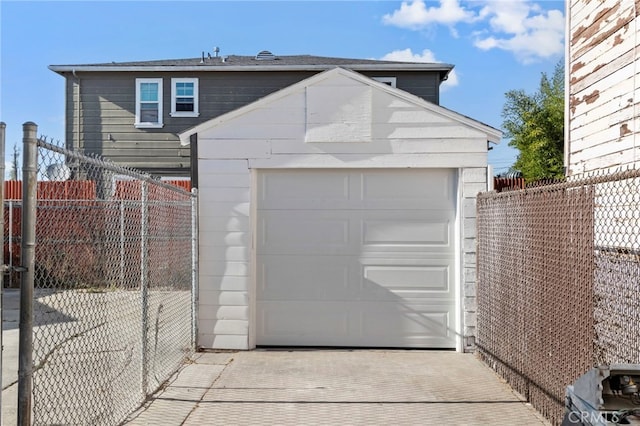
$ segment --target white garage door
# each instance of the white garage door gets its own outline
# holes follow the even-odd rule
[[[399,170],[348,170],[269,171],[259,172],[257,252],[257,345],[394,347],[422,347],[455,348],[454,325],[455,300],[454,281],[454,222],[456,206],[456,174],[454,170],[403,169]]]

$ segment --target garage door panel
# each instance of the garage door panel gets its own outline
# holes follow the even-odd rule
[[[270,171],[267,175],[263,175],[260,181],[259,203],[261,209],[297,210],[370,209],[419,209],[450,210],[455,208],[455,174],[453,170],[410,170],[355,170],[351,171],[333,170],[306,170],[303,174],[299,171],[284,170]]]
[[[417,173],[413,170],[381,170],[370,172],[361,172],[358,176],[361,180],[362,199],[366,207],[373,208],[378,207],[384,209],[392,205],[400,208],[443,209],[449,210],[455,207],[455,203],[453,187],[453,173],[444,173],[440,170],[423,170]]]
[[[352,334],[350,327],[353,323],[353,313],[347,310],[332,309],[331,315],[327,315],[326,303],[310,302],[299,302],[294,304],[278,302],[260,302],[257,306],[260,336],[271,344],[288,344],[283,342],[306,341],[308,345],[314,338],[318,342],[329,339],[339,339],[343,340]]]
[[[455,310],[454,241],[456,185],[454,170],[413,170],[362,170],[266,171],[259,174],[260,188],[268,193],[259,194],[257,241],[257,345],[293,345],[451,348],[455,346],[455,334],[450,331]]]
[[[401,212],[391,211],[384,215],[367,212],[361,223],[363,245],[423,246],[430,246],[440,248],[449,247],[452,242],[453,230],[452,219],[445,214],[435,214],[431,212],[413,212],[409,215],[406,211]]]
[[[393,288],[382,287],[365,279],[362,283],[362,289],[357,297],[357,301],[364,301],[373,302],[375,301],[399,304],[411,302],[415,303],[436,301],[439,303],[446,303],[446,301],[453,300],[447,288],[441,291],[433,290],[425,291],[407,286],[406,287],[400,286]]]
[[[323,300],[328,301],[386,301],[397,303],[402,299],[422,301],[446,299],[452,299],[454,295],[451,286],[450,266],[434,260],[427,262],[419,259],[405,260],[406,265],[398,265],[396,261],[377,262],[373,259],[364,261],[344,256],[331,257],[327,256],[297,256],[293,258],[289,256],[262,256],[258,264],[257,284],[259,292],[263,295],[262,300],[301,301]],[[428,262],[432,265],[422,265]]]
[[[387,221],[373,220],[369,221],[365,220],[363,224],[363,242],[366,244],[380,244],[382,243],[400,245],[440,245],[448,246],[450,242],[449,240],[450,226],[449,222],[427,223],[420,221],[401,221],[385,220]]]
[[[345,254],[381,252],[386,253],[414,251],[439,253],[451,248],[453,237],[453,222],[450,212],[430,211],[407,211],[391,210],[383,212],[377,211],[348,211],[344,210],[324,211],[291,211],[269,210],[261,213],[259,231],[259,250],[263,253],[271,254],[294,253],[306,254],[326,252],[328,246],[336,254],[341,253]]]
[[[358,244],[357,230],[353,225],[352,220],[339,212],[327,211],[310,211],[305,214],[297,214],[287,211],[266,211],[260,215],[259,238],[259,245],[258,250],[262,253],[272,254],[289,253],[306,254],[323,252],[329,248],[336,253],[351,253]]]
[[[450,319],[450,314],[448,310],[443,310],[441,306],[421,305],[416,305],[412,306],[388,307],[378,305],[378,309],[369,309],[363,313],[362,327],[363,335],[373,337],[379,335],[381,330],[387,330],[389,335],[420,336],[429,335],[433,337],[448,338],[452,333]]]
[[[407,266],[363,266],[363,281],[365,289],[373,287],[378,288],[396,295],[402,294],[405,297],[421,297],[428,298],[439,295],[449,298],[451,294],[449,265],[427,266],[419,266],[415,265]]]
[[[261,300],[270,301],[288,301],[321,300],[325,301],[346,300],[352,300],[356,298],[358,293],[357,279],[359,272],[350,259],[338,256],[334,258],[311,256],[296,256],[295,260],[288,256],[263,256],[259,259],[257,279],[258,291],[262,296]]]
[[[325,208],[327,201],[334,205],[344,204],[350,199],[350,174],[346,172],[323,173],[323,171],[308,171],[303,174],[292,171],[274,171],[266,175],[263,175],[261,180],[260,203],[262,209],[287,209],[299,207],[306,209],[320,207]]]
[[[333,304],[328,315],[326,304],[315,302],[301,302],[294,304],[284,304],[280,302],[259,302],[258,307],[259,344],[282,345],[362,346],[371,346],[373,340],[380,347],[428,347],[449,348],[454,334],[450,310],[442,308],[442,305],[422,304],[400,306],[396,304],[377,302],[364,302],[357,305],[342,303]]]

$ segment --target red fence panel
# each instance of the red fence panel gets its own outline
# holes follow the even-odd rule
[[[96,186],[94,181],[82,180],[84,181],[42,181],[37,183],[37,195],[38,199],[76,200],[92,200],[96,198]],[[5,193],[5,200],[22,200],[22,181],[5,181],[4,185]]]

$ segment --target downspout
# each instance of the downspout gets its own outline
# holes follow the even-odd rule
[[[194,134],[190,136],[190,170],[191,188],[199,188],[198,177],[198,133],[194,133]]]

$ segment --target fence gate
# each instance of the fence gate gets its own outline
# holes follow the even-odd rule
[[[27,424],[32,407],[33,424],[77,424],[110,425],[119,424],[179,368],[194,350],[195,327],[194,316],[196,276],[194,269],[196,252],[195,194],[129,169],[114,165],[96,157],[87,157],[64,149],[35,136],[36,126],[27,122],[25,129],[22,203],[16,203],[12,215],[22,217],[22,260],[32,257],[33,263],[23,265],[31,272],[23,274],[21,285],[21,310],[32,317],[21,319],[21,332],[25,331],[25,340],[20,342],[20,372],[26,378],[19,383],[19,424]]]

